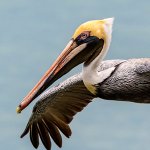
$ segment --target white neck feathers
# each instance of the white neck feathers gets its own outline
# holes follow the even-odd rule
[[[98,67],[103,59],[107,53],[111,42],[112,25],[113,20],[111,19],[106,19],[108,20],[108,24],[104,24],[104,29],[106,36],[104,43],[103,49],[102,49],[100,53],[88,66],[84,66],[83,69],[83,81],[88,90],[92,92],[94,95],[95,93],[95,87],[93,85],[100,83],[101,79],[100,78],[98,71],[97,72]]]

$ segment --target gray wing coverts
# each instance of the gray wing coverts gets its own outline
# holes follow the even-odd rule
[[[34,147],[37,148],[39,144],[39,138],[40,136],[42,142],[46,149],[51,149],[51,138],[60,148],[62,145],[62,138],[60,132],[61,131],[65,136],[69,138],[71,135],[71,130],[68,124],[72,121],[73,117],[76,113],[81,111],[95,96],[90,93],[85,87],[82,80],[81,75],[81,74],[74,76],[57,86],[52,88],[46,92],[42,95],[41,95],[40,99],[36,104],[33,109],[33,112],[26,127],[26,128],[21,136],[21,137],[25,136],[29,131],[30,133],[30,139]]]
[[[114,71],[109,78],[108,78],[103,82],[98,84],[98,96],[104,99],[113,100],[128,101],[140,103],[150,103],[150,59],[148,58],[144,58],[142,59],[132,59],[122,62],[121,63],[116,65],[116,67]]]

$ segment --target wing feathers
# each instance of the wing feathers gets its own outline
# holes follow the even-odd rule
[[[71,130],[68,124],[65,123],[60,119],[56,116],[54,115],[56,114],[53,114],[48,111],[49,112],[45,113],[46,119],[47,117],[50,121],[51,119],[51,122],[55,124],[65,136],[69,138],[71,135]]]
[[[36,148],[38,148],[39,144],[39,137],[37,127],[35,123],[33,123],[30,127],[30,138],[32,145]]]
[[[85,87],[82,80],[81,75],[77,75],[62,83],[58,86],[54,87],[47,92],[41,97],[39,102],[34,106],[34,110],[24,131],[20,137],[24,137],[29,131],[30,133],[30,139],[32,144],[36,149],[39,145],[39,135],[43,144],[47,150],[52,148],[51,147],[51,142],[50,137],[51,137],[58,147],[62,147],[62,138],[60,132],[61,131],[65,136],[69,138],[71,135],[71,130],[68,124],[72,121],[73,117],[76,113],[81,111],[92,100],[95,96],[91,94],[90,93]]]
[[[29,129],[30,125],[29,127],[30,119],[25,129],[21,135],[20,138],[23,138],[27,133],[28,135]]]
[[[47,110],[54,114],[64,122],[68,124],[68,122],[69,124],[72,119],[72,116],[70,116],[67,114],[65,114],[63,110],[59,109],[59,110],[56,108],[50,108]]]
[[[46,149],[49,150],[50,150],[51,146],[51,143],[49,135],[46,129],[46,128],[43,123],[39,121],[37,124],[37,128],[42,142]]]
[[[62,138],[60,133],[57,127],[48,120],[46,118],[42,119],[42,120],[50,135],[55,143],[60,147],[62,147]]]

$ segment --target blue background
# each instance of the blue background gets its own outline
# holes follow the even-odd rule
[[[27,93],[31,89],[53,62],[65,46],[71,37],[75,29],[82,23],[89,20],[106,18],[109,17],[115,17],[115,21],[113,29],[113,37],[111,47],[106,59],[114,59],[121,58],[123,59],[145,57],[150,57],[150,1],[146,0],[141,1],[133,0],[104,0],[106,1],[98,0],[77,0],[73,1],[69,0],[58,1],[46,0],[1,0],[0,3],[0,92],[0,149],[9,150],[9,149],[32,150],[34,149],[29,141],[29,137],[27,136],[23,139],[19,138],[29,118],[34,102],[18,116],[15,111],[16,107]],[[62,150],[75,150],[79,149],[94,150],[150,150],[150,105],[137,104],[124,102],[105,101],[100,99],[97,99],[87,107],[83,112],[78,114],[71,123],[71,126],[73,133],[70,139],[64,138]],[[82,70],[80,65],[58,81],[57,83],[62,81],[72,75]],[[52,149],[60,149],[53,145]],[[43,145],[38,148],[44,150]]]

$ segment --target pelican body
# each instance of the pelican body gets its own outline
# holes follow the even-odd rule
[[[31,141],[34,147],[37,148],[39,144],[39,135],[46,149],[50,149],[51,145],[51,138],[57,146],[62,147],[62,138],[60,132],[62,132],[68,139],[71,135],[71,130],[68,124],[72,121],[74,115],[79,112],[86,106],[95,98],[99,97],[106,100],[127,101],[139,103],[150,103],[150,58],[144,58],[140,59],[119,60],[109,60],[101,62],[98,68],[98,71],[102,76],[106,76],[108,73],[108,69],[115,68],[113,72],[99,84],[98,89],[100,94],[97,96],[91,93],[85,86],[83,82],[83,72],[79,74],[73,76],[69,78],[65,81],[56,86],[51,88],[42,94],[41,95],[38,100],[39,100],[35,105],[31,116],[24,131],[20,137],[24,137],[29,131]]]
[[[108,63],[104,68],[100,65],[109,48],[111,42],[111,38],[113,22],[114,18],[108,18],[108,19],[89,21],[80,25],[75,31],[71,39],[65,48],[56,60],[40,80],[31,91],[30,91],[17,108],[17,112],[20,113],[24,109],[36,98],[58,79],[71,70],[71,69],[80,64],[83,63],[82,78],[82,82],[76,82],[69,85],[69,90],[67,84],[63,89],[59,86],[54,88],[53,87],[51,92],[46,92],[40,100],[33,109],[33,112],[25,129],[21,137],[24,137],[29,131],[32,144],[36,149],[39,145],[39,135],[43,144],[47,150],[51,150],[51,143],[50,136],[56,144],[60,147],[62,146],[62,139],[59,130],[67,137],[70,137],[71,133],[71,130],[68,124],[70,123],[76,113],[82,110],[92,99],[96,97],[100,97],[106,99],[123,100],[127,100],[131,97],[131,101],[139,102],[135,93],[139,85],[135,88],[131,86],[131,83],[129,84],[132,92],[128,92],[129,89],[125,91],[121,90],[124,85],[122,81],[124,81],[123,74],[127,71],[125,70],[116,75],[119,77],[114,84],[111,81],[108,85],[103,83],[107,83],[108,79],[114,75],[125,62],[121,60],[114,63]],[[147,86],[147,90],[144,89],[145,96],[149,90],[150,85],[148,81]],[[150,102],[149,95],[148,93],[148,98],[141,102]],[[116,93],[110,88],[117,89]],[[144,92],[140,91],[138,97]],[[128,93],[127,96],[124,96],[124,92]],[[130,63],[129,67],[133,66]],[[140,75],[136,76],[140,78]],[[103,85],[106,88],[102,88]],[[109,84],[111,85],[109,89]],[[149,80],[149,73],[148,78]]]

